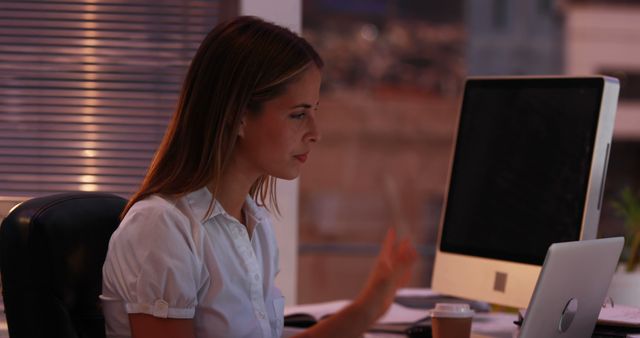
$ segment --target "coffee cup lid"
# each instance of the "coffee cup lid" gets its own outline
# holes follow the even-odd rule
[[[459,303],[437,303],[435,307],[431,312],[432,317],[458,318],[463,318],[472,317],[474,313],[470,308],[469,304]]]

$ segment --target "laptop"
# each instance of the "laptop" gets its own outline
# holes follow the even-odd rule
[[[552,244],[549,248],[541,271],[519,333],[519,338],[584,338],[592,336],[602,305],[606,297],[610,282],[617,265],[624,243],[624,238],[620,237],[558,243]]]

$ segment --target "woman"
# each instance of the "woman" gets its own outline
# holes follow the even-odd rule
[[[273,281],[279,269],[277,246],[265,205],[268,201],[277,208],[274,189],[275,178],[295,179],[311,148],[320,138],[316,120],[323,62],[314,49],[303,39],[286,29],[253,17],[240,17],[214,28],[203,41],[193,60],[186,77],[177,109],[158,151],[139,190],[128,202],[121,225],[112,237],[103,270],[103,303],[108,337],[278,337],[282,334],[284,300]],[[407,281],[415,252],[408,240],[397,244],[394,231],[389,231],[374,269],[365,288],[352,304],[340,312],[300,334],[305,337],[351,337],[360,335],[388,308],[398,287]]]

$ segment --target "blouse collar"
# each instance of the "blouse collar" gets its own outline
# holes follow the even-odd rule
[[[221,214],[227,216],[225,217],[234,218],[228,214],[217,200],[213,200],[213,205],[211,205],[213,197],[211,193],[207,187],[203,187],[186,195],[186,199],[196,217],[203,223]],[[251,218],[257,224],[262,223],[268,215],[267,211],[262,207],[258,206],[256,202],[248,195],[245,199],[245,203],[243,207],[246,216]]]

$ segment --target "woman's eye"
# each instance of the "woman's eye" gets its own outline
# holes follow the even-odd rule
[[[305,112],[301,112],[299,113],[294,113],[290,115],[290,118],[295,119],[303,119],[306,115],[306,113]]]

